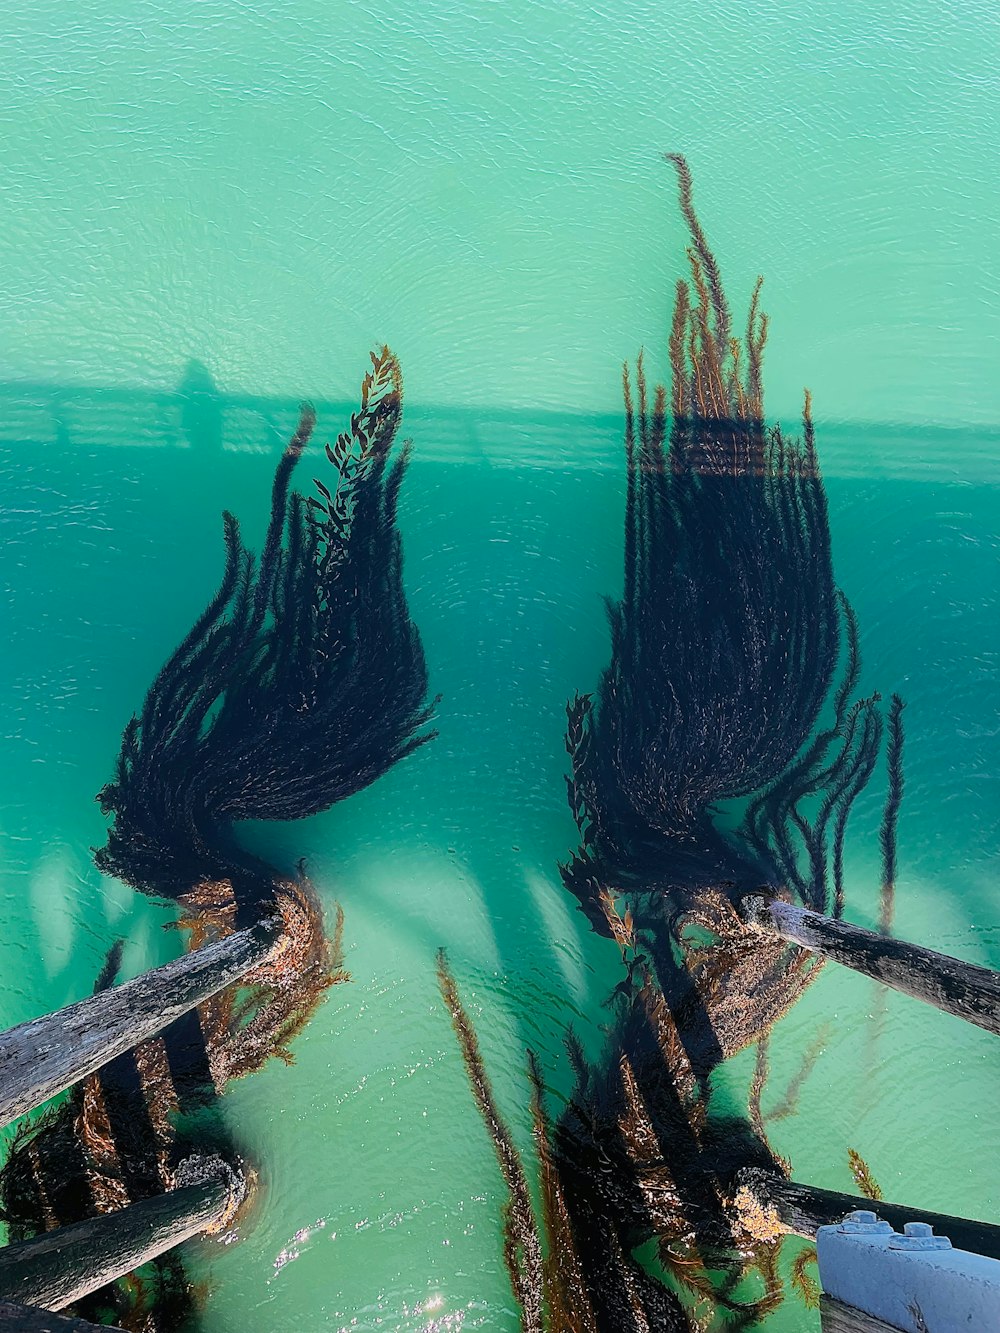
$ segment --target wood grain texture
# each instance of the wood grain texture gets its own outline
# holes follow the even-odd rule
[[[886,1323],[852,1307],[823,1295],[820,1302],[821,1328],[823,1333],[901,1333],[897,1327]]]
[[[901,1233],[907,1221],[928,1222],[937,1234],[947,1236],[957,1248],[1000,1260],[1000,1226],[976,1220],[957,1217],[881,1200],[876,1202],[862,1196],[849,1195],[791,1181],[775,1173],[752,1167],[737,1173],[736,1186],[747,1188],[761,1208],[773,1210],[790,1233],[814,1239],[820,1226],[840,1223],[851,1211],[871,1210]]]
[[[86,1321],[54,1313],[40,1308],[17,1305],[0,1301],[0,1333],[124,1333],[115,1326],[98,1326]]]
[[[24,1023],[0,1035],[0,1126],[28,1112],[157,1032],[206,999],[224,989],[263,961],[278,939],[282,928],[279,918],[274,918],[209,944],[163,966],[48,1015]]]
[[[121,1210],[47,1232],[32,1240],[0,1249],[0,1299],[60,1310],[194,1235],[221,1217],[230,1200],[229,1182],[220,1176],[132,1204]]]
[[[752,894],[741,901],[740,912],[749,925],[820,954],[891,987],[1000,1036],[1000,973],[900,940],[894,939],[786,902]]]

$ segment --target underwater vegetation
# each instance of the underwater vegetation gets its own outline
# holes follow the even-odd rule
[[[852,701],[860,666],[855,618],[834,580],[827,503],[817,456],[810,396],[806,393],[801,441],[764,420],[761,371],[768,324],[760,309],[761,279],[754,288],[744,337],[736,338],[716,263],[693,210],[690,173],[684,160],[675,156],[682,210],[691,229],[690,280],[677,283],[668,349],[672,387],[649,390],[643,354],[633,374],[624,367],[626,498],[623,597],[609,605],[612,656],[594,694],[578,695],[569,706],[570,802],[583,844],[563,876],[596,929],[611,933],[599,898],[605,884],[648,895],[690,881],[699,888],[711,863],[721,884],[787,883],[804,903],[821,911],[839,896],[840,851],[851,805],[873,771],[884,729],[877,698]],[[743,826],[735,838],[722,832],[716,815],[721,804],[744,802]],[[832,720],[816,732],[839,669]],[[896,828],[892,816],[884,829],[890,845]]]
[[[241,918],[272,896],[273,872],[237,847],[232,826],[244,820],[293,820],[317,813],[365,787],[429,738],[426,670],[419,634],[409,617],[402,582],[402,549],[395,514],[410,447],[405,444],[390,463],[402,409],[402,379],[397,361],[387,348],[374,355],[349,429],[325,450],[334,475],[332,491],[318,476],[308,498],[289,487],[315,426],[315,414],[308,406],[276,469],[265,544],[259,559],[243,544],[235,516],[224,515],[225,571],[217,593],[153,682],[140,711],[125,728],[115,778],[99,794],[103,811],[114,816],[107,844],[95,857],[99,868],[150,894],[177,899],[205,880],[231,882]]]
[[[582,840],[562,876],[596,930],[617,940],[625,970],[611,1001],[615,1017],[602,1063],[579,1072],[577,1090],[555,1131],[555,1161],[587,1212],[588,1159],[598,1152],[616,1165],[601,1181],[601,1204],[626,1254],[652,1239],[665,1277],[691,1295],[694,1314],[744,1326],[764,1316],[782,1297],[776,1264],[778,1235],[737,1186],[741,1170],[785,1173],[789,1167],[770,1149],[760,1111],[770,1029],[816,975],[821,961],[781,940],[749,937],[735,905],[752,884],[839,917],[844,907],[843,848],[851,810],[873,775],[887,729],[889,790],[881,830],[884,926],[890,924],[897,819],[902,790],[902,703],[894,697],[884,720],[878,696],[855,699],[860,663],[856,617],[834,581],[828,513],[807,392],[799,441],[764,420],[761,365],[768,330],[756,282],[743,339],[735,337],[719,270],[694,211],[688,164],[675,155],[681,209],[690,230],[689,281],[678,281],[668,350],[672,388],[648,391],[643,358],[624,375],[627,488],[624,597],[610,606],[611,658],[594,695],[577,696],[568,706],[569,800]],[[711,1077],[721,1063],[756,1042],[759,1057],[745,1117],[718,1108]]]
[[[18,1240],[173,1188],[183,1164],[194,1152],[219,1156],[245,1184],[240,1214],[249,1206],[255,1176],[225,1122],[219,1099],[230,1080],[257,1071],[273,1056],[290,1062],[289,1046],[331,984],[347,979],[342,960],[343,913],[338,905],[332,943],[327,937],[320,902],[303,869],[289,876],[241,848],[235,829],[241,821],[303,819],[362,789],[430,738],[426,667],[419,635],[409,616],[402,580],[402,546],[395,515],[410,446],[394,450],[402,408],[402,382],[397,360],[386,347],[372,358],[349,429],[325,449],[329,484],[317,476],[310,496],[291,487],[316,423],[308,406],[275,471],[268,525],[260,557],[244,544],[235,516],[224,515],[225,569],[219,589],[153,681],[141,708],[124,730],[115,776],[97,798],[113,822],[96,865],[144,893],[176,902],[188,948],[195,948],[278,914],[283,932],[264,962],[244,978],[86,1079],[67,1098],[21,1128],[0,1175],[0,1215]],[[178,1254],[172,1253],[80,1304],[80,1313],[141,1333],[179,1328],[196,1299]],[[115,983],[121,947],[110,954],[96,985]],[[219,1226],[228,1231],[240,1218],[233,1215]]]
[[[643,358],[624,374],[626,489],[624,597],[610,605],[611,658],[594,695],[577,696],[568,706],[569,800],[582,843],[562,873],[596,931],[616,939],[626,974],[613,991],[614,1020],[602,1063],[579,1070],[577,1090],[556,1127],[553,1156],[584,1221],[588,1213],[588,1160],[598,1153],[616,1166],[601,1178],[601,1205],[625,1253],[654,1240],[664,1276],[691,1296],[694,1313],[738,1325],[756,1322],[782,1298],[776,1263],[778,1237],[737,1185],[745,1168],[784,1174],[789,1167],[770,1149],[760,1111],[770,1029],[816,975],[821,962],[801,949],[748,935],[735,905],[752,884],[839,917],[844,908],[843,847],[852,807],[872,777],[887,729],[889,790],[881,829],[884,929],[890,922],[897,819],[902,790],[902,703],[894,697],[884,720],[878,696],[855,699],[860,663],[856,617],[834,581],[828,513],[807,392],[799,441],[764,420],[761,364],[768,330],[756,282],[743,339],[735,337],[719,270],[694,211],[688,164],[675,155],[681,209],[690,230],[689,281],[678,281],[668,349],[672,388],[648,390]],[[745,1116],[718,1109],[711,1078],[720,1063],[757,1042],[757,1068]],[[608,1328],[640,1327],[609,1314]]]
[[[443,948],[438,954],[437,967],[439,987],[455,1031],[476,1105],[489,1133],[508,1195],[503,1217],[503,1254],[512,1289],[519,1306],[523,1333],[555,1333],[559,1330],[598,1333],[560,1181],[553,1167],[549,1147],[551,1131],[540,1070],[532,1052],[528,1051],[528,1069],[532,1086],[531,1106],[535,1145],[541,1177],[541,1211],[535,1208],[524,1164],[496,1102],[475,1029],[461,999]]]
[[[607,1000],[611,1016],[602,1058],[589,1062],[572,1033],[566,1039],[576,1086],[553,1122],[542,1116],[541,1082],[535,1069],[536,1140],[546,1200],[542,1253],[571,1255],[577,1306],[559,1305],[543,1275],[526,1296],[539,1231],[510,1233],[525,1211],[510,1205],[507,1259],[526,1330],[592,1328],[615,1333],[753,1326],[785,1297],[777,1256],[786,1229],[740,1180],[787,1177],[789,1166],[769,1145],[760,1101],[769,1077],[768,1034],[815,977],[823,961],[807,951],[748,929],[738,909],[744,894],[758,888],[839,918],[844,909],[843,850],[851,810],[886,752],[888,791],[881,828],[883,933],[891,928],[902,771],[902,702],[894,696],[885,715],[879,696],[855,697],[861,669],[856,618],[834,578],[828,510],[807,391],[799,440],[764,419],[762,368],[767,330],[757,279],[743,335],[737,335],[718,266],[695,211],[686,160],[673,154],[682,214],[689,230],[688,277],[677,282],[668,345],[670,385],[650,387],[645,356],[623,371],[626,476],[623,596],[608,605],[611,657],[593,693],[579,694],[567,705],[568,801],[581,838],[561,877],[595,931],[615,942],[620,960]],[[501,1159],[510,1156],[467,1018],[442,981],[477,1099]],[[758,1052],[745,1114],[720,1097],[712,1077],[725,1061],[752,1045]],[[810,1051],[774,1113],[790,1115],[819,1050]],[[816,1295],[804,1250],[792,1269],[793,1288],[809,1303]],[[850,1160],[860,1184],[874,1184],[860,1156]],[[522,1192],[504,1168],[512,1200]]]

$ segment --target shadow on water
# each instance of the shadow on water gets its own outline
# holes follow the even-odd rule
[[[295,426],[300,398],[294,395],[268,395],[224,390],[203,361],[190,357],[172,389],[23,379],[0,381],[0,446],[58,446],[88,453],[101,448],[192,449],[204,456],[216,451],[279,452]],[[406,409],[406,428],[418,444],[418,459],[460,466],[592,469],[620,475],[621,411],[584,415],[573,410],[476,408],[421,402],[411,396]],[[825,480],[833,486],[841,479],[869,486],[893,481],[978,487],[1000,485],[1000,426],[927,424],[919,421],[864,421],[826,417],[819,403],[817,422],[821,434]],[[321,422],[343,423],[354,408],[349,400],[312,398]]]
[[[404,422],[416,450],[401,507],[411,611],[424,636],[433,691],[442,693],[438,746],[412,757],[379,788],[312,822],[307,839],[361,860],[380,838],[379,822],[405,806],[401,832],[418,831],[425,856],[451,875],[457,866],[491,922],[497,974],[541,999],[541,1009],[516,995],[508,1009],[517,1028],[516,1046],[555,1056],[568,1013],[553,918],[540,918],[532,882],[556,902],[567,898],[554,873],[573,843],[573,824],[564,803],[563,700],[595,680],[608,651],[599,594],[618,590],[624,484],[619,476],[620,420],[495,415],[486,423],[467,414],[413,411]],[[263,522],[277,443],[294,428],[295,401],[220,395],[205,368],[192,361],[175,395],[0,385],[7,610],[11,644],[0,666],[6,713],[2,749],[7,780],[5,861],[29,874],[55,840],[78,849],[100,842],[103,827],[91,799],[117,745],[123,700],[138,701],[151,675],[202,605],[221,568],[217,515],[222,501]],[[900,932],[935,945],[935,897],[948,896],[956,940],[978,927],[979,962],[1000,964],[996,901],[986,886],[1000,840],[1000,734],[995,725],[999,665],[992,631],[999,592],[994,561],[1000,516],[989,468],[977,467],[991,441],[968,439],[968,464],[954,451],[956,433],[820,427],[838,580],[858,613],[865,666],[859,692],[878,682],[906,681],[909,790],[900,825]],[[100,940],[133,930],[127,913],[96,928],[90,914],[102,888],[90,868],[51,891],[78,898],[72,912],[88,939],[87,971],[96,972]],[[401,902],[407,931],[419,933],[429,976],[443,935],[439,917],[409,895],[404,873],[398,886],[381,885],[384,917]],[[600,989],[625,975],[612,953],[613,976],[594,976],[609,946],[589,944],[585,917],[573,913],[574,948],[589,982],[579,1009],[592,1023],[602,1018]],[[718,1061],[711,1024],[701,1024],[687,1057],[703,1081]],[[26,977],[18,1003],[25,1007],[70,985],[68,965],[53,983]],[[858,801],[858,838],[877,837],[881,791]],[[476,958],[451,955],[461,986],[472,979],[489,995]],[[661,989],[671,994],[673,956],[662,950],[652,959]],[[856,919],[877,921],[877,886],[856,901]],[[298,836],[282,832],[267,843],[294,865]],[[333,429],[348,409],[320,404],[321,428]],[[685,1187],[690,1199],[710,1198],[694,1176]],[[908,448],[893,458],[893,438]],[[544,466],[546,450],[562,465]]]
[[[192,359],[187,364],[178,392],[182,401],[181,412],[181,428],[189,446],[202,453],[220,450],[223,444],[225,407],[222,398],[208,368],[200,361]]]
[[[306,404],[275,469],[266,537],[259,558],[244,541],[233,512],[224,513],[225,569],[218,590],[159,670],[125,728],[112,778],[97,794],[103,815],[113,817],[105,846],[93,852],[97,868],[150,897],[175,901],[192,950],[247,928],[264,929],[274,944],[236,986],[220,989],[184,1016],[72,1087],[67,1098],[19,1128],[0,1176],[1,1215],[14,1237],[30,1237],[177,1188],[192,1164],[225,1175],[228,1204],[207,1230],[229,1230],[253,1188],[254,1175],[230,1136],[190,1134],[191,1115],[212,1107],[232,1079],[260,1070],[271,1057],[290,1061],[289,1043],[304,1027],[326,989],[341,979],[341,912],[328,942],[318,901],[302,871],[288,877],[240,845],[233,826],[251,820],[290,820],[316,813],[362,789],[432,738],[423,650],[406,606],[396,512],[409,446],[394,451],[402,403],[400,366],[387,347],[373,353],[349,426],[324,451],[330,469],[308,497],[290,483],[315,424],[315,411]],[[127,1278],[79,1305],[81,1313],[104,1313],[108,1304],[134,1333],[182,1324],[191,1295],[172,1258],[153,1261],[151,1293]],[[99,974],[98,989],[115,983],[122,953],[116,944]]]

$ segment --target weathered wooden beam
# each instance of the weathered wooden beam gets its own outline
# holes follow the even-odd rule
[[[0,1301],[0,1333],[125,1333],[116,1326],[98,1326],[86,1321],[53,1313],[40,1308],[23,1306]]]
[[[898,1326],[890,1325],[863,1312],[822,1294],[820,1301],[821,1328],[823,1333],[899,1333]]]
[[[1000,1036],[1000,973],[901,940],[893,939],[775,898],[755,894],[742,898],[740,912],[747,925],[823,955],[891,987]]]
[[[0,1126],[28,1112],[160,1030],[261,963],[272,950],[283,929],[280,918],[274,917],[196,950],[120,985],[100,992],[52,1014],[29,1021],[0,1034]]]
[[[0,1249],[0,1299],[57,1311],[113,1281],[219,1221],[232,1205],[235,1176],[221,1165],[218,1173],[158,1196],[135,1203],[120,1210],[47,1232],[29,1241]]]
[[[879,1218],[890,1223],[895,1230],[903,1232],[906,1222],[925,1222],[932,1226],[936,1234],[948,1237],[956,1248],[1000,1260],[1000,1226],[981,1221],[932,1212],[900,1204],[851,1195],[802,1184],[761,1168],[748,1168],[736,1174],[736,1190],[746,1189],[762,1211],[774,1213],[787,1233],[814,1239],[820,1226],[838,1224],[850,1213],[857,1210],[876,1210]]]

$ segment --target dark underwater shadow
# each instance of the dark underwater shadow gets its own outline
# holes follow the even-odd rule
[[[23,1239],[174,1189],[196,1153],[219,1158],[231,1183],[228,1208],[208,1229],[231,1229],[253,1188],[253,1173],[219,1115],[206,1124],[227,1084],[277,1057],[290,1062],[289,1042],[300,1032],[328,987],[341,979],[342,912],[326,939],[322,910],[301,868],[288,877],[242,848],[233,828],[250,819],[289,820],[313,814],[364,787],[432,738],[425,665],[418,631],[407,613],[396,507],[410,447],[394,450],[402,405],[402,378],[397,360],[386,347],[372,353],[349,426],[324,447],[329,485],[316,477],[309,497],[289,484],[317,421],[314,409],[306,404],[275,468],[265,537],[259,558],[244,542],[234,513],[223,513],[224,571],[218,589],[156,674],[124,730],[112,779],[97,793],[102,813],[112,817],[105,847],[93,850],[96,867],[151,898],[176,902],[191,950],[250,926],[267,928],[274,943],[248,974],[72,1087],[67,1096],[18,1129],[0,1175],[0,1207],[13,1237]],[[111,1311],[137,1333],[181,1326],[195,1301],[172,1255],[154,1261],[152,1284],[134,1275],[77,1304],[81,1313]],[[122,952],[116,944],[99,974],[96,990],[116,983]]]
[[[536,872],[558,892],[551,869],[572,843],[572,822],[562,800],[561,701],[575,685],[593,678],[606,642],[598,592],[613,591],[616,575],[585,554],[593,526],[606,523],[617,546],[622,504],[616,419],[600,469],[552,475],[536,468],[489,470],[463,463],[441,465],[461,472],[455,491],[483,490],[457,524],[447,490],[419,489],[421,440],[402,511],[413,612],[425,631],[433,681],[443,694],[443,756],[427,751],[408,760],[394,777],[393,801],[407,802],[414,822],[434,831],[426,846],[446,864],[452,846],[468,877],[511,923],[533,919],[534,903],[515,880],[519,871]],[[962,868],[995,868],[1000,836],[1000,742],[995,723],[995,494],[960,479],[853,481],[833,479],[829,487],[836,570],[858,613],[866,671],[859,687],[908,678],[908,776],[911,792],[900,819],[900,927],[909,937],[936,944],[933,912],[908,906],[907,879],[939,884],[977,933],[980,946],[996,963],[996,903],[985,888],[973,895]],[[37,578],[37,606],[64,628],[58,647],[83,684],[60,711],[34,712],[18,684],[46,662],[41,623],[18,627],[1,670],[29,731],[4,737],[5,772],[22,772],[26,744],[49,746],[77,768],[113,751],[121,715],[116,690],[134,698],[177,635],[164,624],[164,608],[181,627],[190,612],[173,602],[178,574],[161,553],[180,549],[205,518],[205,569],[217,569],[215,486],[198,488],[198,463],[184,467],[174,449],[114,449],[92,442],[80,453],[70,447],[80,428],[66,411],[58,434],[37,452],[25,441],[7,456],[16,470],[29,458],[62,495],[62,504],[41,498],[34,520],[20,509],[4,518],[8,554]],[[538,577],[517,592],[511,582],[525,567],[496,565],[474,585],[473,615],[456,600],[470,588],[460,561],[520,535],[489,527],[490,515],[526,502],[535,506]],[[15,800],[51,813],[33,825],[38,850],[77,800],[77,780],[58,771],[43,778],[30,770]],[[144,411],[172,414],[179,404],[170,396],[95,394],[89,408],[141,421]],[[166,567],[126,633],[110,589],[136,590],[161,563]],[[496,931],[504,972],[516,978],[523,969],[522,932]],[[273,436],[263,408],[242,400],[233,409],[256,419],[261,450]],[[334,841],[350,806],[314,821],[315,833]],[[859,836],[877,832],[877,799],[858,803]],[[148,486],[159,497],[152,525],[129,493]],[[121,687],[120,662],[133,656],[137,641],[144,656]],[[514,776],[521,795],[491,784],[493,769]],[[539,1045],[538,1023],[519,1018],[525,1045]],[[274,462],[263,454],[238,459],[265,476]],[[877,920],[877,892],[854,919]],[[573,422],[561,422],[567,461],[572,457]],[[61,836],[79,841],[80,825],[67,818]],[[426,932],[429,969],[440,938]],[[157,435],[149,424],[134,431],[134,442]],[[553,952],[547,941],[538,952],[539,968]],[[454,701],[455,734],[448,738],[448,712]],[[127,535],[139,541],[139,573]],[[470,629],[460,642],[452,630],[457,621]],[[551,663],[555,643],[563,656],[557,673]],[[519,431],[531,432],[531,417],[518,417]],[[490,651],[495,639],[509,640],[500,654]],[[407,928],[420,929],[417,907]]]

